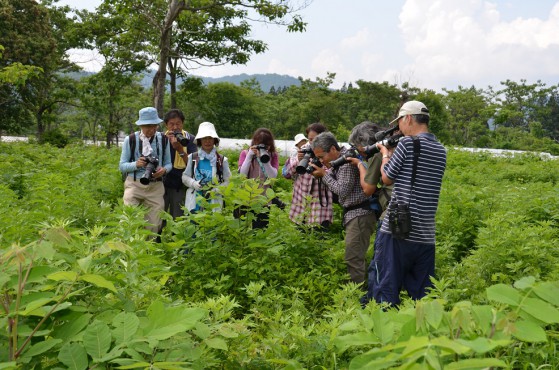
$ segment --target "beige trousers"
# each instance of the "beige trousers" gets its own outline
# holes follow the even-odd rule
[[[158,233],[161,227],[162,219],[161,221],[160,213],[164,211],[164,197],[165,191],[163,181],[151,182],[147,185],[142,185],[138,178],[135,182],[131,176],[128,176],[124,184],[124,190],[123,203],[126,205],[142,205],[146,207],[148,211],[145,217],[146,221],[150,224],[147,228],[154,233]]]

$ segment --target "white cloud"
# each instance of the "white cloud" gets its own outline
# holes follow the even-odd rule
[[[366,47],[370,44],[371,40],[370,39],[370,33],[368,28],[363,28],[357,32],[353,35],[345,38],[341,40],[340,44],[342,48],[349,49],[356,49]]]
[[[528,18],[517,18],[509,22],[502,20],[495,4],[479,0],[455,2],[440,0],[407,0],[401,11],[399,19],[406,52],[413,61],[403,69],[404,74],[413,70],[423,87],[449,87],[453,83],[467,86],[483,82],[490,84],[507,79],[516,80],[522,78],[532,79],[559,74],[559,36],[559,2],[555,5],[548,19]]]
[[[324,49],[319,52],[317,56],[312,59],[311,64],[311,70],[319,77],[325,77],[327,72],[337,72],[337,74],[342,74],[345,69],[344,64],[342,61],[342,57],[333,50],[331,49]]]

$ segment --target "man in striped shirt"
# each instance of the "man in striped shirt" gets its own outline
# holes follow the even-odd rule
[[[435,214],[437,209],[442,180],[446,165],[446,152],[444,147],[428,129],[430,115],[427,107],[419,101],[409,101],[402,106],[396,120],[400,131],[405,137],[400,141],[395,149],[389,149],[378,143],[382,157],[381,172],[383,184],[394,184],[392,197],[388,207],[388,216],[384,219],[378,236],[375,242],[374,256],[369,269],[369,284],[368,299],[374,298],[378,303],[385,302],[394,305],[400,304],[399,291],[404,288],[412,299],[421,299],[432,285],[430,278],[435,273]],[[390,220],[390,214],[395,215],[398,209],[407,208],[411,217],[411,228],[408,234],[401,235]],[[412,175],[415,161],[415,176]]]

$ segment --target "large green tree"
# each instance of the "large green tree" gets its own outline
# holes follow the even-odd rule
[[[251,19],[283,25],[290,31],[302,31],[305,25],[286,0],[155,0],[147,2],[132,0],[104,0],[95,13],[82,12],[85,28],[93,30],[90,39],[103,38],[102,44],[112,50],[111,54],[117,56],[121,54],[130,62],[141,64],[146,68],[153,64],[157,64],[157,71],[153,81],[153,104],[163,115],[167,75],[170,68],[173,79],[179,73],[179,69],[189,70],[189,62],[208,64],[237,63],[247,63],[251,54],[264,52],[266,47],[263,42],[250,39],[251,25],[247,20]],[[99,41],[92,42],[90,47],[96,47]]]
[[[16,87],[10,86],[2,86],[0,93],[0,101],[9,101],[8,109],[2,110],[1,118],[19,122],[21,126],[28,126],[34,122],[37,126],[37,131],[40,136],[46,127],[55,120],[55,113],[60,104],[64,104],[72,97],[73,81],[62,74],[76,69],[74,65],[68,61],[66,51],[76,45],[67,36],[71,29],[73,20],[67,17],[69,7],[55,7],[52,1],[45,1],[40,4],[32,0],[0,0],[0,43],[5,47],[4,57],[0,62],[0,67],[5,67],[14,63],[19,63],[41,69],[42,73],[26,79],[24,84]]]

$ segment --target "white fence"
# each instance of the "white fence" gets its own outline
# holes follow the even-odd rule
[[[469,148],[455,147],[452,149],[467,151],[474,153],[488,153],[498,157],[520,155],[526,153],[538,155],[543,159],[559,159],[559,156],[554,156],[546,152],[538,152],[513,150],[478,148]],[[221,138],[220,143],[220,148],[235,150],[240,150],[250,145],[250,139],[241,139]],[[279,154],[285,156],[289,156],[294,148],[294,140],[275,140],[276,147]],[[28,137],[7,136],[0,137],[0,141],[5,142],[28,142]],[[105,141],[98,141],[95,145],[105,145]],[[125,137],[119,137],[119,145],[121,145]],[[94,145],[92,141],[86,141],[86,144]],[[347,145],[347,143],[339,143],[342,145]]]

